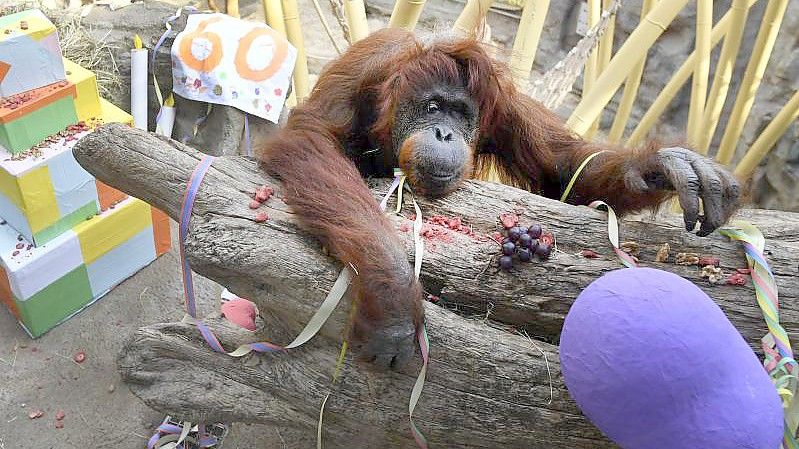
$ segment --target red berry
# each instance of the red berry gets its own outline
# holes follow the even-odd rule
[[[518,217],[516,214],[508,213],[501,213],[499,217],[502,224],[506,229],[510,229],[518,224]]]
[[[581,255],[586,258],[592,259],[596,259],[600,257],[595,251],[588,249],[586,249],[581,251]]]
[[[251,200],[249,204],[249,208],[254,209],[255,209],[259,208],[261,204],[259,201],[255,200]]]
[[[263,212],[259,212],[255,217],[255,222],[260,223],[267,221],[269,217],[268,216],[267,214]]]

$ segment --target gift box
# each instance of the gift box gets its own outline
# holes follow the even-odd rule
[[[108,123],[122,123],[133,127],[133,117],[123,110],[107,100],[101,98],[100,103],[102,112],[103,122]]]
[[[22,152],[39,143],[49,136],[58,132],[78,122],[74,100],[76,93],[75,85],[66,81],[61,81],[53,84],[0,99],[0,146],[12,153]]]
[[[33,338],[38,337],[94,302],[115,286],[132,275],[169,249],[170,233],[168,218],[161,212],[134,198],[128,198],[107,211],[81,223],[42,246],[36,247],[7,224],[0,225],[0,299]]]
[[[81,137],[89,132],[87,126],[73,125],[58,135],[49,137],[46,142],[23,153],[13,154],[0,150],[0,216],[28,240],[38,246],[46,243],[87,218],[126,198],[126,195],[99,182],[78,164],[72,153],[72,147]],[[104,122],[131,122],[132,118],[111,103],[102,102]]]
[[[6,97],[59,82],[65,80],[65,71],[62,61],[62,55],[55,26],[38,10],[30,10],[0,17],[0,97]]]
[[[76,86],[76,96],[74,101],[78,120],[88,122],[94,119],[101,119],[103,116],[97,84],[96,75],[91,71],[65,58],[63,60],[67,80]]]

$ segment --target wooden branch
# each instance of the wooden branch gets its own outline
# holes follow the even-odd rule
[[[602,273],[620,267],[607,241],[606,214],[586,208],[569,206],[513,188],[482,182],[467,182],[461,190],[435,203],[419,198],[424,216],[460,216],[479,236],[499,229],[498,214],[511,210],[521,210],[523,223],[537,221],[556,235],[559,250],[548,262],[527,264],[510,273],[496,271],[497,244],[452,232],[443,239],[429,240],[421,277],[427,291],[442,298],[438,305],[426,304],[426,319],[430,334],[432,363],[416,417],[426,435],[440,447],[600,448],[613,446],[581,416],[561,381],[556,346],[521,337],[519,331],[556,340],[567,309],[582,289]],[[265,176],[251,159],[217,158],[199,189],[185,250],[195,271],[254,301],[268,322],[262,338],[285,344],[307,323],[334,281],[340,266],[320,253],[319,243],[299,230],[288,205],[282,202],[281,185]],[[314,341],[287,354],[234,359],[210,352],[192,326],[178,323],[149,326],[138,331],[120,357],[120,367],[133,392],[154,408],[188,418],[272,423],[305,428],[312,436],[321,399],[328,390],[349,306],[342,303]],[[78,161],[100,180],[153,204],[176,219],[187,180],[202,155],[176,142],[123,126],[107,124],[81,140],[73,150]],[[414,447],[407,424],[407,401],[418,367],[418,363],[399,373],[373,373],[368,366],[350,365],[329,403],[325,417],[325,447]],[[720,258],[724,271],[746,266],[741,248],[721,237],[699,238],[682,230],[677,217],[669,224],[642,219],[623,221],[621,236],[640,243],[642,263],[678,273],[698,284],[716,300],[748,341],[755,346],[766,329],[750,287],[712,286],[699,277],[698,268],[651,262],[660,243],[670,242],[672,252],[691,251]],[[743,211],[741,215],[758,225],[767,237],[770,261],[780,288],[782,318],[791,336],[796,338],[799,250],[798,214],[767,211]],[[257,185],[273,185],[277,194],[261,208],[271,219],[257,224],[248,205]],[[256,338],[223,322],[209,321],[228,349]],[[374,180],[370,183],[377,198],[387,190],[387,180]],[[592,249],[603,256],[593,261],[579,256],[580,249]],[[412,233],[399,231],[412,258]],[[399,230],[408,218],[392,216]]]

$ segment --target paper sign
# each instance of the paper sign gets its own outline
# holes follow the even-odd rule
[[[171,50],[173,65],[173,91],[186,99],[232,106],[242,111],[277,123],[286,98],[296,57],[296,50],[283,36],[264,24],[237,19],[223,14],[196,14],[189,16],[186,29],[177,36]]]

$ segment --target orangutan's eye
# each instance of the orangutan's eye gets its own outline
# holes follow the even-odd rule
[[[428,114],[432,114],[438,112],[440,109],[438,102],[434,101],[429,101],[427,105],[427,112]]]

